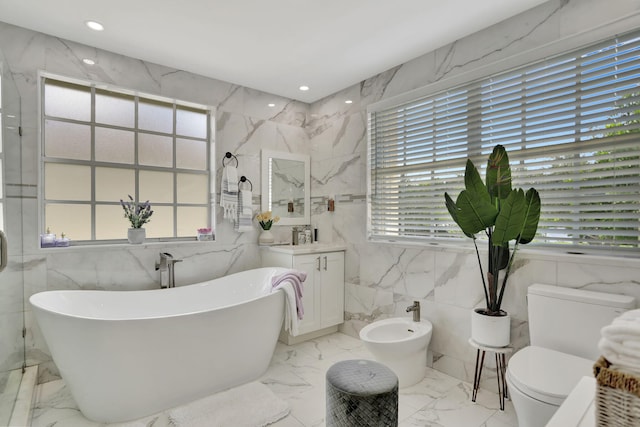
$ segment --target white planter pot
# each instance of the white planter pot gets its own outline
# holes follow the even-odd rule
[[[260,234],[258,243],[261,245],[266,245],[273,244],[275,240],[274,236],[270,230],[263,230]]]
[[[500,312],[505,314],[501,316],[490,316],[482,313],[483,309],[474,309],[471,315],[471,338],[479,344],[491,347],[504,347],[510,344],[510,323],[511,318],[505,311]]]
[[[128,240],[130,244],[142,244],[144,241],[146,236],[146,232],[144,228],[129,228],[128,231]]]

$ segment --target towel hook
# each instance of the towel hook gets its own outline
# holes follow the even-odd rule
[[[225,156],[222,159],[222,166],[225,167],[225,159],[235,159],[236,163],[236,167],[239,166],[239,162],[236,156],[229,152],[226,152]]]
[[[240,183],[248,182],[250,185],[250,191],[252,191],[252,182],[247,178],[243,175],[242,177],[241,175],[240,182],[239,180],[238,185],[240,185]]]

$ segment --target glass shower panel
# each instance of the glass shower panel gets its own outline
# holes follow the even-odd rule
[[[24,319],[24,288],[22,232],[23,228],[22,201],[22,153],[20,137],[21,113],[21,104],[19,94],[3,55],[0,50],[0,121],[1,125],[0,136],[0,228],[6,234],[8,243],[8,264],[0,274],[0,349],[0,425],[9,425],[10,420],[25,365],[25,342],[23,337]]]

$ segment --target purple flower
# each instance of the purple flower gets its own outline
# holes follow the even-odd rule
[[[128,196],[130,201],[124,202],[121,198],[120,201],[124,211],[124,217],[130,221],[132,228],[141,228],[145,223],[149,222],[153,212],[151,209],[151,205],[148,200],[143,203],[136,203],[130,194]]]

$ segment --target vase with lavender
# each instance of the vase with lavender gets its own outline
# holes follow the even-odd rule
[[[142,244],[146,237],[146,232],[143,226],[144,224],[149,222],[152,215],[153,211],[148,200],[142,203],[137,202],[128,194],[129,201],[120,200],[121,206],[123,207],[124,213],[124,217],[128,219],[131,226],[128,230],[127,236],[130,244]]]

